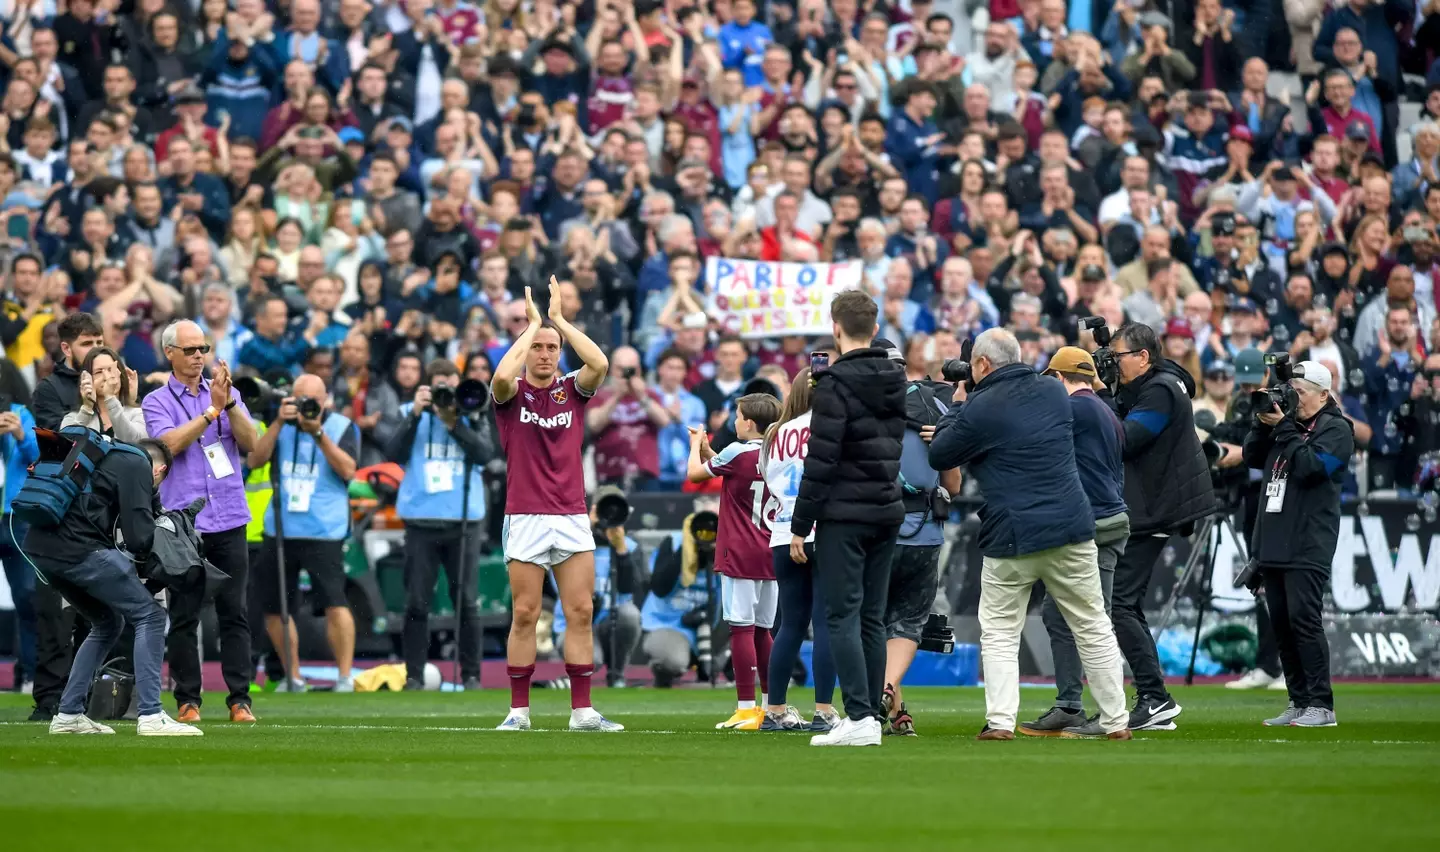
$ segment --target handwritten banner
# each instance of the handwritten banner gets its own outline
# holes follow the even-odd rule
[[[748,338],[777,337],[791,335],[829,335],[832,329],[829,306],[835,295],[845,290],[859,288],[862,280],[862,264],[858,261],[835,264],[778,262],[712,258],[707,261],[706,280],[709,312],[720,319],[725,332]]]

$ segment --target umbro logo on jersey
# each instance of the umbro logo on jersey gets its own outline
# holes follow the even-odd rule
[[[533,423],[543,428],[568,428],[572,425],[574,413],[570,411],[565,411],[551,417],[543,418],[528,409],[521,408],[520,419],[521,424]]]

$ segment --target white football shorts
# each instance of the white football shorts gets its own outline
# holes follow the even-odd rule
[[[774,626],[778,602],[778,583],[774,580],[739,579],[721,575],[721,586],[723,620],[729,624],[744,626],[752,625],[768,629]]]
[[[589,518],[584,514],[562,515],[527,514],[506,514],[502,530],[502,544],[506,561],[521,561],[535,564],[547,569],[562,563],[576,553],[595,551],[595,542]]]

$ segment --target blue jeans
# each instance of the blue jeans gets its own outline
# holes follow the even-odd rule
[[[94,676],[120,635],[127,620],[135,626],[134,663],[138,712],[143,716],[160,712],[161,668],[165,644],[166,613],[140,581],[130,560],[116,549],[94,552],[76,566],[46,561],[42,568],[56,590],[91,622],[92,628],[76,653],[60,705],[60,712],[70,714],[83,713]]]
[[[33,601],[36,579],[34,569],[18,545],[26,536],[28,525],[9,514],[0,515],[0,556],[10,588],[18,626],[19,642],[17,684],[21,678],[34,681],[36,667],[36,614]]]

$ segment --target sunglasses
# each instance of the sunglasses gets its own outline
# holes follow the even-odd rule
[[[210,345],[197,345],[199,346],[180,347],[176,346],[171,348],[180,350],[186,357],[192,357],[197,354],[208,354],[211,350]]]

